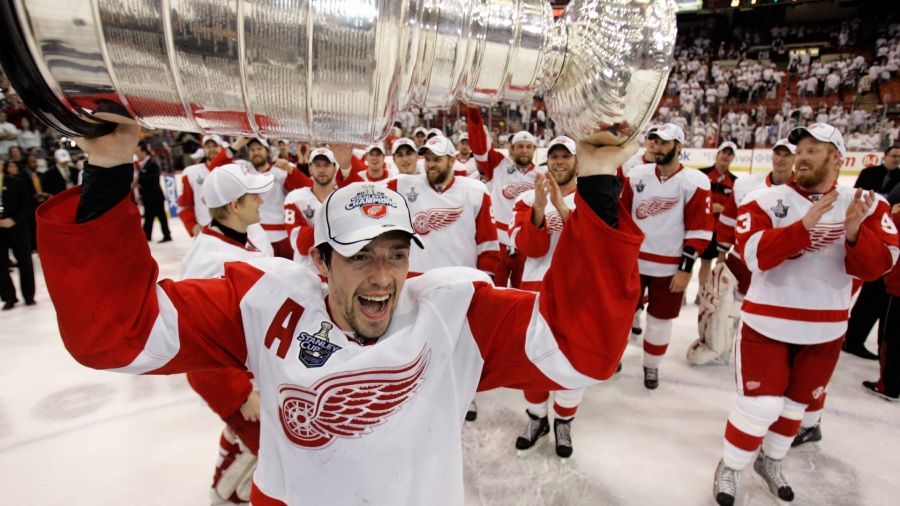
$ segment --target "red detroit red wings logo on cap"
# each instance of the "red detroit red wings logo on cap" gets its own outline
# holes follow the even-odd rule
[[[518,182],[516,183],[509,183],[502,188],[502,194],[505,198],[510,200],[514,199],[526,191],[534,189],[534,184],[527,182]]]
[[[653,197],[653,198],[641,201],[635,211],[635,214],[638,219],[643,219],[664,213],[674,208],[680,201],[680,199],[676,197],[669,198],[661,197]]]
[[[414,217],[413,222],[413,227],[416,233],[422,235],[426,235],[432,231],[437,231],[445,228],[458,220],[461,216],[463,212],[463,207],[455,208],[437,208],[417,213]]]
[[[384,217],[387,213],[388,209],[386,205],[382,204],[367,204],[361,206],[361,210],[367,217],[374,218],[379,218]]]
[[[337,437],[355,439],[371,432],[373,428],[384,423],[386,419],[397,412],[415,393],[424,378],[424,373],[430,361],[430,349],[425,345],[417,357],[410,363],[393,368],[374,368],[334,374],[321,379],[309,388],[293,385],[281,385],[278,390],[280,421],[286,437],[295,444],[310,449],[326,448]]]

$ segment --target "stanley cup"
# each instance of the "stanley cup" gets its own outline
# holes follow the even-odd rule
[[[69,135],[102,135],[120,122],[134,121],[147,128],[342,143],[363,144],[386,137],[398,111],[419,107],[448,107],[455,101],[487,107],[500,101],[523,102],[541,94],[559,130],[571,136],[618,144],[634,136],[655,111],[670,69],[676,33],[674,0],[573,0],[555,22],[548,0],[65,0],[9,0],[0,3],[1,66],[24,101],[44,122]]]

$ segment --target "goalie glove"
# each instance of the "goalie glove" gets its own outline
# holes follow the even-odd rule
[[[220,438],[220,447],[213,484],[213,492],[217,498],[225,503],[245,503],[249,501],[253,474],[256,468],[257,458],[243,443],[227,425]]]

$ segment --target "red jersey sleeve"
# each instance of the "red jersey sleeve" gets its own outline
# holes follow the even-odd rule
[[[342,171],[338,170],[336,173],[336,177],[335,181],[337,188],[342,188],[350,184],[360,182],[364,182],[360,176],[360,172],[354,171],[352,169],[348,177],[344,177]]]
[[[479,171],[487,180],[491,179],[495,168],[506,158],[499,152],[494,149],[485,132],[483,121],[479,108],[470,106],[467,110],[467,126],[469,137],[469,143]]]
[[[182,182],[183,192],[178,200],[178,215],[185,227],[189,235],[193,236],[193,230],[197,224],[196,214],[194,208],[194,196],[192,187],[187,176],[182,176]]]
[[[538,258],[547,254],[549,250],[551,241],[549,230],[545,227],[540,228],[532,223],[533,208],[522,200],[517,200],[514,209],[514,216],[513,229],[509,232],[517,251],[528,257]]]
[[[708,246],[712,239],[712,233],[714,224],[711,209],[711,194],[710,190],[703,188],[696,188],[693,194],[685,205],[684,214],[684,224],[685,228],[684,247],[693,247],[695,252],[698,254],[704,251]]]
[[[732,193],[724,202],[724,208],[715,224],[715,235],[719,251],[726,252],[734,245],[734,231],[737,214],[737,206]]]
[[[192,389],[200,395],[213,411],[217,413],[221,418],[227,418],[235,413],[247,399],[253,389],[251,381],[251,374],[245,370],[233,368],[225,368],[191,372],[185,374]]]
[[[244,368],[247,353],[239,302],[264,272],[245,263],[226,263],[224,278],[157,281],[158,269],[139,225],[138,209],[126,199],[97,219],[81,224],[74,222],[81,188],[73,188],[41,206],[38,218],[41,229],[40,243],[47,253],[42,257],[47,287],[56,310],[60,335],[69,353],[83,365],[98,369],[115,369],[122,372],[160,374],[226,367]]]
[[[552,264],[545,276],[540,294],[515,290],[497,289],[487,283],[479,282],[468,312],[469,324],[484,361],[479,389],[484,390],[504,386],[515,388],[546,389],[575,388],[608,378],[613,374],[626,346],[633,312],[638,300],[640,287],[637,258],[643,235],[628,216],[620,216],[618,228],[611,228],[593,212],[588,204],[577,194],[576,206],[560,236],[555,257],[564,260]]]
[[[221,149],[217,155],[211,160],[207,163],[208,168],[212,170],[218,167],[229,163],[233,163],[234,159],[234,155],[232,151],[226,148],[227,149]]]
[[[476,265],[478,269],[492,274],[496,273],[500,263],[498,233],[493,218],[492,219],[491,200],[490,195],[484,192],[481,204],[475,218],[475,238],[477,258]]]
[[[763,210],[756,201],[751,201],[738,208],[735,230],[736,242],[736,249],[743,259],[751,272],[759,272],[773,269],[789,258],[798,254],[811,243],[810,235],[800,220],[786,227],[774,228],[771,219]]]
[[[288,173],[284,183],[284,187],[287,192],[297,189],[307,187],[312,187],[313,183],[311,179],[302,172],[302,171],[295,167],[294,169]],[[272,170],[282,170],[276,168]]]
[[[898,253],[898,238],[897,229],[894,222],[891,218],[889,205],[884,201],[879,199],[876,203],[874,212],[864,220],[860,228],[856,243],[852,245],[845,241],[846,256],[845,261],[845,266],[847,273],[865,281],[871,281],[877,279],[890,271],[897,259]]]

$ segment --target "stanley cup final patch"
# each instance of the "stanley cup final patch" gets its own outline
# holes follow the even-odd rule
[[[333,324],[324,321],[320,323],[320,328],[314,335],[304,331],[296,338],[299,344],[299,360],[308,368],[315,368],[320,367],[326,363],[333,353],[341,349],[341,347],[329,342],[328,333],[333,327]]]

